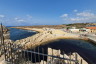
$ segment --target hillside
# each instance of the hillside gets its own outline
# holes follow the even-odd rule
[[[83,28],[90,25],[96,25],[96,23],[75,23],[73,24],[69,24],[65,25],[68,27],[72,27]]]
[[[72,27],[83,28],[90,25],[96,25],[96,23],[76,23],[72,24],[68,24],[56,25],[40,25],[28,26],[15,26],[17,27],[26,28],[49,28],[60,29],[68,27]],[[15,28],[15,27],[11,27],[11,28]]]
[[[31,28],[51,28],[60,29],[66,27],[66,25],[36,25],[32,26],[17,26],[19,27],[28,28],[26,27]]]

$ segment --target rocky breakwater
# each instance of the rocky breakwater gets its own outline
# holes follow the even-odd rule
[[[50,28],[42,29],[35,29],[37,28],[33,29],[37,31],[39,30],[39,33],[36,34],[32,36],[19,40],[15,41],[14,43],[18,44],[19,45],[20,45],[26,49],[31,49],[29,48],[35,47],[40,45],[49,43],[51,41],[58,39],[64,39],[69,38],[76,39],[80,39],[79,35],[76,35],[69,33],[63,31],[58,29],[48,29]],[[26,28],[29,30],[34,30],[31,28]],[[26,29],[25,27],[24,29]],[[41,31],[40,32],[40,30],[41,30]]]
[[[9,35],[9,31],[8,33],[9,29],[7,27],[3,26],[0,25],[0,39],[1,37],[1,31],[3,27],[3,33],[4,39],[9,39],[10,33]],[[2,27],[2,28],[1,29],[1,27]]]
[[[10,30],[4,26],[2,26],[0,25],[0,64],[7,64],[5,60],[5,56],[4,53],[2,52],[4,48],[1,42],[1,36],[2,36],[2,32],[1,32],[2,29],[3,28],[4,43],[7,45],[7,43],[12,42],[9,38],[10,37],[10,35],[8,31]],[[3,27],[1,28],[1,27]]]
[[[0,50],[0,57],[2,55],[1,52],[2,46],[1,39],[2,33],[3,31],[4,42],[6,45],[6,42],[10,42],[12,40],[9,39],[10,35],[8,31],[9,31],[8,28],[4,27],[6,26],[1,26],[0,24],[0,47],[1,45]],[[1,29],[1,27],[2,27],[2,28]],[[3,30],[2,31],[2,29],[3,29]]]

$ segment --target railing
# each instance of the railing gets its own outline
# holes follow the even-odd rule
[[[64,52],[61,58],[60,54],[58,50],[56,54],[56,51],[55,54],[53,49],[50,51],[44,52],[47,51],[43,49],[45,48],[38,47],[33,49],[27,50],[26,50],[19,45],[14,44],[16,43],[8,42],[4,42],[3,32],[3,28],[1,23],[1,36],[0,34],[1,38],[0,47],[1,55],[5,55],[5,62],[6,60],[8,64],[82,64],[82,59],[80,63],[79,63],[77,58],[77,54],[75,54],[74,58],[75,56],[74,60],[73,57],[72,59],[70,55],[71,55],[70,53],[69,57],[66,58],[64,54],[65,54]],[[51,53],[50,55],[48,54]]]
[[[61,57],[59,55],[57,56],[53,55],[55,54],[49,55],[45,52],[44,48],[37,48],[39,47],[29,50],[25,50],[23,49],[19,46],[15,44],[11,43],[6,43],[4,47],[5,47],[5,52],[4,53],[5,57],[5,61],[7,61],[7,63],[12,64],[69,64],[74,63],[75,64],[79,64],[76,58],[75,60],[68,58],[63,57],[65,56]],[[49,51],[53,53],[55,52],[51,51]],[[77,56],[76,54],[75,59]],[[48,58],[49,57],[51,58]]]

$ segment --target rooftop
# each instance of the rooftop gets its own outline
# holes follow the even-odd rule
[[[96,29],[96,27],[85,27],[88,29]]]

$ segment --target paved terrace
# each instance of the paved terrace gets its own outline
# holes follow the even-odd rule
[[[96,44],[96,35],[89,34],[89,35],[86,36]]]
[[[86,33],[87,32],[76,33],[68,32],[66,33],[71,33],[72,34],[81,36],[85,37],[92,41],[95,45],[96,43],[96,34]],[[86,36],[84,36],[84,35],[85,35]]]

